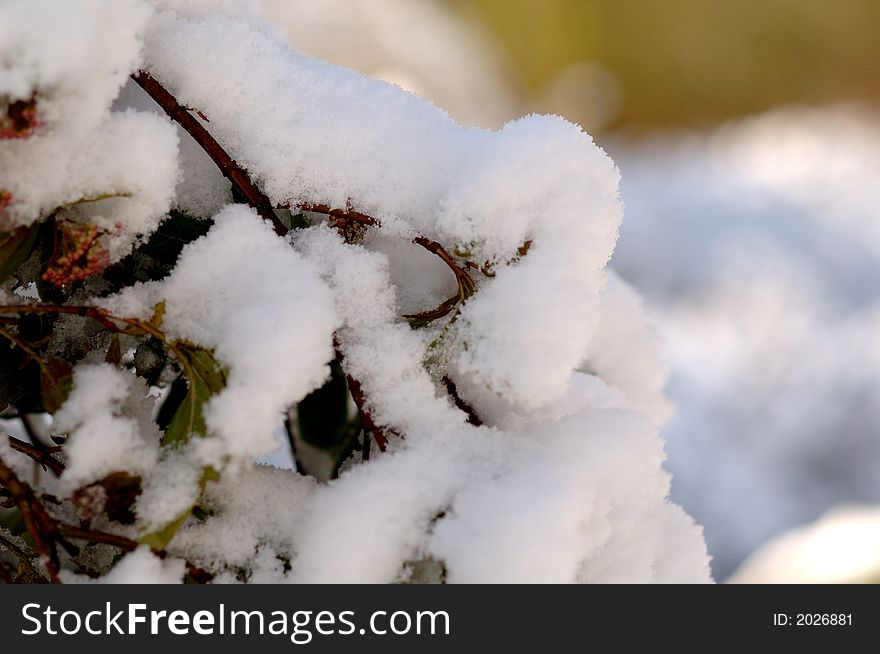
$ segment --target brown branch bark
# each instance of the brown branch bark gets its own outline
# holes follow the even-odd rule
[[[43,562],[52,583],[61,583],[58,574],[59,564],[54,542],[46,538],[45,534],[54,534],[57,522],[46,511],[29,486],[20,481],[11,468],[0,458],[0,485],[4,486],[9,492],[13,501],[18,509],[33,540],[37,551],[44,560]]]
[[[348,222],[355,222],[370,226],[380,225],[378,220],[366,214],[354,210],[350,208],[342,209],[332,209],[329,205],[319,204],[307,204],[298,205],[299,210],[316,213],[324,214]]]
[[[475,284],[466,269],[461,267],[440,243],[420,236],[412,241],[439,257],[450,269],[455,276],[458,287],[456,294],[448,298],[435,308],[414,314],[406,314],[402,316],[408,320],[414,325],[419,326],[425,325],[433,321],[446,316],[462,302],[472,295],[476,290]]]
[[[382,428],[375,423],[367,406],[367,402],[360,383],[357,379],[346,373],[346,379],[349,391],[361,418],[361,422],[364,432],[364,442],[362,452],[363,459],[368,461],[370,454],[370,441],[374,439],[380,450],[384,453],[388,440]],[[344,372],[344,357],[335,333],[333,339],[336,357]]]
[[[44,466],[48,467],[56,476],[60,476],[66,466],[55,458],[51,455],[62,450],[61,447],[43,448],[30,444],[9,435],[9,443],[11,448],[27,456],[37,463]]]
[[[387,438],[382,430],[374,421],[370,412],[366,406],[366,399],[361,387],[360,382],[347,373],[346,377],[350,393],[355,404],[360,414],[365,435],[365,440],[363,452],[365,460],[369,459],[369,445],[370,439],[374,440],[381,451],[385,451],[387,444]]]
[[[27,575],[32,580],[41,578],[39,574],[34,568],[32,562],[34,555],[26,551],[0,533],[0,546],[15,556],[19,563],[19,572],[23,568]],[[12,580],[6,583],[16,583]],[[3,563],[0,563],[1,568]]]
[[[105,310],[98,307],[84,306],[72,306],[42,303],[36,303],[32,304],[8,305],[0,305],[0,313],[7,314],[29,313],[34,314],[59,313],[70,314],[94,319],[107,329],[118,331],[117,326],[112,322],[113,316]]]
[[[446,387],[447,393],[453,401],[456,407],[465,413],[467,417],[467,422],[475,426],[480,426],[484,424],[482,420],[476,412],[474,408],[464,400],[460,396],[456,385],[448,375],[444,375],[442,381]]]
[[[259,190],[246,173],[192,114],[175,97],[147,72],[140,71],[131,76],[137,84],[156,101],[169,117],[183,127],[209,156],[232,185],[234,192],[246,201],[264,219],[271,223],[276,233],[283,236],[288,232],[287,228],[275,214],[271,202],[267,196]]]
[[[55,544],[59,544],[72,553],[78,551],[66,538],[110,545],[130,552],[141,546],[138,542],[127,537],[97,530],[87,529],[64,523],[56,519],[49,514],[29,485],[20,481],[10,467],[0,457],[0,485],[8,490],[13,501],[19,510],[34,541],[38,552],[43,558],[52,583],[61,583],[57,573],[60,568]],[[188,574],[198,581],[205,582],[211,580],[211,574],[187,561],[186,565]],[[154,554],[164,559],[168,553],[164,550],[154,550]]]

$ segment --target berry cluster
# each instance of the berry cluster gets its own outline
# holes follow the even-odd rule
[[[105,233],[94,224],[84,225],[67,223],[59,226],[60,242],[60,254],[58,245],[43,276],[44,280],[59,288],[66,287],[104,270],[109,263],[109,253],[99,239]]]

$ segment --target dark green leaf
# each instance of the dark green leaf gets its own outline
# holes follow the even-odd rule
[[[171,344],[171,348],[181,367],[187,383],[187,392],[168,425],[162,440],[162,445],[179,445],[186,442],[193,434],[204,436],[207,432],[203,414],[203,406],[211,397],[223,389],[226,383],[226,372],[215,359],[210,351],[182,341],[176,341]]]
[[[0,283],[6,281],[31,254],[35,247],[37,241],[36,237],[38,230],[34,225],[20,227],[12,232],[0,233]]]

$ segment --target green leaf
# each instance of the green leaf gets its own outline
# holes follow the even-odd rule
[[[163,445],[178,446],[188,441],[192,434],[203,436],[208,433],[203,414],[203,406],[214,395],[218,393],[225,387],[227,374],[225,370],[216,360],[210,351],[183,341],[175,341],[170,344],[170,348],[180,364],[187,383],[187,392],[170,421],[161,442]]]
[[[155,550],[162,550],[169,544],[185,521],[193,512],[194,505],[189,507],[173,520],[158,530],[144,535],[138,539],[141,544],[145,544]],[[208,466],[203,469],[199,482],[199,496],[200,498],[208,481],[215,481],[219,479],[219,473],[213,468]]]
[[[30,255],[33,251],[36,244],[37,228],[32,225],[17,228],[11,232],[0,233],[0,283],[6,281]]]
[[[188,508],[186,511],[162,528],[154,532],[149,533],[143,536],[138,539],[140,543],[146,545],[155,550],[162,550],[168,545],[189,516],[192,508]]]
[[[161,328],[164,318],[166,308],[166,304],[164,300],[162,300],[154,306],[153,316],[150,321],[151,324],[157,328]]]

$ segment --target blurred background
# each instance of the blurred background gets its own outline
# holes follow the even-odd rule
[[[880,581],[880,301],[880,117],[877,106],[880,96],[880,3],[875,0],[373,0],[262,0],[263,9],[301,50],[393,82],[433,101],[463,123],[493,128],[529,111],[558,113],[582,125],[621,167],[625,220],[612,265],[641,292],[668,349],[669,389],[679,411],[664,430],[675,499],[703,524],[718,581]]]

